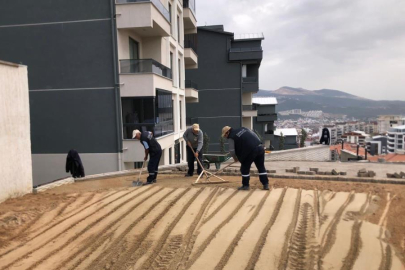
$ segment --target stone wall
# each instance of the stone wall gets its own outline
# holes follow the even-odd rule
[[[331,157],[330,150],[329,146],[320,145],[320,146],[307,147],[288,150],[278,151],[271,152],[270,154],[266,155],[266,161],[331,161]]]

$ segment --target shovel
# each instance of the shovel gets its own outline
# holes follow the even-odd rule
[[[145,165],[146,161],[144,161],[137,180],[138,181],[134,181],[132,182],[132,186],[142,186],[143,184],[143,183],[140,179],[143,169]]]

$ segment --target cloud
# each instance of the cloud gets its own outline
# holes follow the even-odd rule
[[[325,88],[342,90],[360,96],[376,99],[405,99],[405,30],[405,0],[330,0],[326,1],[316,0],[199,0],[197,4],[197,17],[199,25],[210,24],[224,24],[227,31],[238,33],[264,33],[265,39],[263,43],[264,57],[260,71],[260,88],[265,89],[276,89],[284,85],[297,86],[309,89],[318,89]]]

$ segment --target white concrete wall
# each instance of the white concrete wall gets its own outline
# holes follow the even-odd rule
[[[331,161],[330,152],[330,146],[314,146],[312,147],[308,147],[288,150],[271,152],[269,155],[266,155],[266,160],[271,161]]]
[[[19,196],[32,192],[33,185],[32,180],[31,145],[30,136],[29,96],[27,70],[26,66],[15,65],[10,63],[0,62],[0,165],[0,202],[8,198]]]

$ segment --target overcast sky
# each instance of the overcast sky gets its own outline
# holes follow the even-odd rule
[[[326,88],[340,90],[363,97],[374,99],[396,99],[405,100],[405,0],[197,0],[197,17],[199,26],[205,25],[224,24],[225,30],[238,34],[263,32],[265,37],[263,44],[264,56],[260,70],[260,89],[274,90],[283,86],[300,87],[311,90]]]

